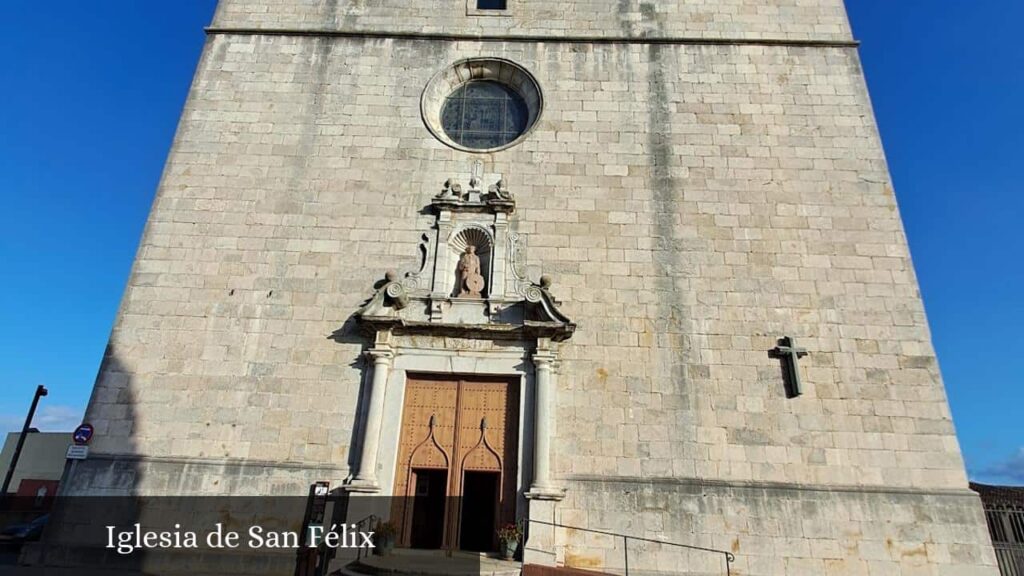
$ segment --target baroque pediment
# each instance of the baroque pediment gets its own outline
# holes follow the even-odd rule
[[[366,329],[465,337],[506,339],[547,338],[557,341],[568,339],[574,332],[576,325],[558,310],[559,303],[552,294],[551,277],[541,276],[536,283],[526,278],[524,240],[514,229],[515,198],[502,179],[483,190],[479,178],[473,177],[465,188],[454,179],[449,179],[431,201],[429,208],[435,220],[421,238],[418,268],[401,274],[389,271],[372,296],[354,316]]]

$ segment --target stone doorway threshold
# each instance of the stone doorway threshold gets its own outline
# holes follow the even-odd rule
[[[348,565],[344,568],[333,573],[332,576],[398,575],[405,576],[520,576],[521,564],[515,561],[508,561],[478,553],[464,552],[454,552],[450,557],[442,550],[422,550],[396,549],[386,556],[370,556]]]

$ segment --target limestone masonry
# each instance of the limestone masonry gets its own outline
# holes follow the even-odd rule
[[[475,0],[220,0],[86,415],[96,428],[91,454],[64,486],[77,494],[304,494],[314,480],[350,487],[354,499],[395,490],[406,374],[510,375],[523,387],[515,472],[515,516],[731,551],[733,575],[993,576],[998,574],[979,500],[969,488],[856,47],[841,0],[508,1],[507,10],[478,10]],[[540,93],[526,100],[534,123],[517,144],[489,153],[460,150],[436,138],[429,125],[452,83],[424,93],[433,78],[460,79],[460,61],[470,73],[509,62],[535,81]],[[537,529],[536,562],[622,571],[622,554],[614,542]],[[451,291],[458,255],[442,232],[450,225],[478,228],[486,284],[479,305]],[[631,573],[724,574],[721,558],[658,548],[631,557]],[[788,389],[781,360],[769,353],[787,335],[809,354],[799,359],[802,395]]]

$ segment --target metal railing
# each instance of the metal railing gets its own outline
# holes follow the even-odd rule
[[[381,519],[376,514],[371,514],[354,523],[354,528],[356,532],[363,532],[362,527],[368,523],[370,523],[370,528],[374,527],[375,523]],[[362,559],[364,547],[358,545],[357,550],[356,562],[358,562]]]
[[[1019,545],[1000,543],[993,543],[993,544],[1001,576],[1024,576],[1024,545]]]
[[[999,542],[1024,545],[1024,509],[989,507],[984,510],[993,542]]]
[[[986,518],[1001,576],[1024,576],[1024,509],[997,507],[986,507],[985,512]]]
[[[731,576],[731,565],[735,560],[734,554],[728,551],[686,544],[632,536],[624,534],[560,524],[532,519],[524,519],[530,524],[535,524],[580,531],[608,536],[615,538],[621,538],[623,542],[624,575],[629,576],[629,541],[633,541],[651,543],[683,549],[718,554],[723,556],[725,563],[725,576]],[[525,543],[523,556],[525,560]]]

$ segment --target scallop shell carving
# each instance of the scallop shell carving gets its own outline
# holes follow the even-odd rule
[[[467,227],[453,236],[448,245],[458,253],[462,254],[465,250],[467,246],[471,245],[476,248],[476,253],[482,257],[484,255],[489,255],[492,244],[490,234],[482,228],[474,227]]]

